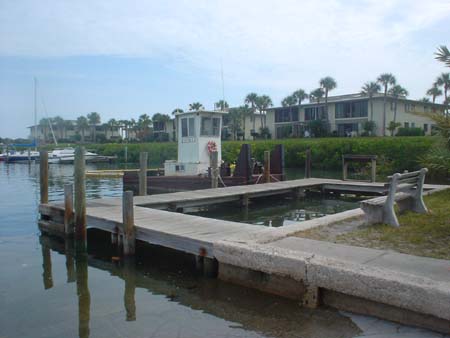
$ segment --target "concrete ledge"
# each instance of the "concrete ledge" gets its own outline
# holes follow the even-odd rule
[[[399,311],[406,310],[413,312],[420,316],[425,315],[446,321],[450,321],[450,282],[434,280],[425,277],[378,267],[356,263],[346,260],[339,260],[301,251],[275,247],[265,244],[242,244],[223,242],[214,244],[214,254],[219,263],[219,267],[223,263],[239,267],[294,279],[309,287],[317,287],[346,295],[397,308]],[[388,313],[384,317],[382,311],[370,313],[386,319],[396,320],[396,318],[390,318]],[[405,324],[421,325],[421,322],[413,321]],[[446,333],[450,332],[450,322],[447,329]]]

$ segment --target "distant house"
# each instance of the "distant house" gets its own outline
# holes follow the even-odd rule
[[[372,99],[373,109],[373,117],[371,117],[371,106],[369,102],[369,97],[363,94],[348,94],[350,95],[332,96],[328,97],[328,113],[323,99],[318,103],[310,103],[286,107],[269,108],[266,113],[267,125],[273,138],[301,137],[309,134],[309,123],[314,120],[325,120],[329,124],[330,132],[339,136],[360,135],[363,131],[364,122],[372,120],[376,126],[374,134],[378,136],[383,136],[383,106],[384,98],[383,94],[375,94]],[[425,135],[431,135],[434,122],[427,118],[412,113],[431,112],[444,113],[445,105],[429,103],[399,97],[396,101],[394,97],[388,95],[386,109],[386,128],[394,120],[395,102],[397,102],[396,122],[400,123],[400,127],[409,128],[415,127],[423,129]],[[390,135],[390,131],[386,131],[385,135]]]
[[[58,142],[72,142],[81,141],[83,132],[85,142],[92,141],[93,130],[91,126],[86,127],[84,131],[78,129],[75,120],[64,120],[64,124],[58,124],[54,123],[50,124],[41,124],[28,127],[30,130],[30,139],[36,139],[41,143],[52,143],[55,137]],[[110,126],[106,124],[98,125],[95,128],[96,137],[97,141],[104,140],[116,140],[121,138],[121,131],[119,126]]]

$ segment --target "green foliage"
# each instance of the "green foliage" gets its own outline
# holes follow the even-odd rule
[[[422,128],[415,127],[411,127],[409,128],[399,128],[397,132],[396,136],[423,136],[424,134],[424,132]]]
[[[390,131],[391,135],[392,137],[394,133],[397,128],[401,126],[401,123],[392,121],[391,120],[387,128],[386,129]]]
[[[362,126],[363,130],[364,130],[363,135],[364,136],[369,136],[373,135],[376,129],[376,123],[373,121],[365,121]]]
[[[313,137],[325,137],[329,135],[329,125],[327,121],[321,120],[312,120],[308,122],[308,127]]]
[[[296,139],[243,141],[228,141],[222,142],[222,157],[225,162],[236,162],[242,143],[249,143],[252,147],[252,156],[256,157],[259,161],[263,161],[264,150],[272,150],[278,144],[283,144],[285,148],[285,166],[291,168],[304,168],[305,152],[307,148],[311,148],[313,169],[330,170],[340,170],[342,165],[342,154],[355,154],[378,155],[377,166],[378,170],[382,175],[386,175],[407,170],[415,170],[422,166],[418,158],[428,153],[438,139],[434,137],[398,137],[392,138],[367,137],[363,138],[340,138]],[[128,161],[138,163],[139,151],[145,151],[149,153],[149,161],[152,166],[161,166],[167,160],[177,158],[177,145],[174,141],[164,143],[140,143],[128,144]],[[85,147],[106,156],[118,155],[120,161],[124,161],[124,154],[125,144],[89,144]]]

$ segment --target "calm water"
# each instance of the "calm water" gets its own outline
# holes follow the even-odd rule
[[[224,204],[217,206],[187,210],[187,213],[194,214],[200,216],[247,223],[266,226],[278,227],[317,218],[351,209],[357,208],[359,200],[353,197],[342,197],[338,198],[326,197],[312,194],[303,199],[294,200],[278,196],[270,198],[258,199],[253,199],[248,209],[238,207],[236,204]]]
[[[356,319],[366,321],[366,317],[348,316],[333,310],[323,309],[313,311],[302,309],[297,303],[228,284],[212,279],[206,279],[196,275],[190,258],[177,256],[172,252],[139,246],[136,260],[132,262],[118,262],[114,250],[108,244],[98,245],[103,238],[102,243],[108,243],[106,236],[99,232],[89,232],[89,254],[74,256],[72,250],[62,242],[40,234],[37,227],[38,208],[37,167],[20,164],[6,165],[0,162],[0,213],[1,217],[0,234],[0,337],[225,337],[354,337],[362,333],[355,323]],[[87,183],[87,195],[91,198],[105,196],[120,196],[122,188],[120,179],[89,179]],[[62,200],[63,184],[72,181],[72,166],[50,166],[50,200]],[[375,322],[385,322],[369,319]]]

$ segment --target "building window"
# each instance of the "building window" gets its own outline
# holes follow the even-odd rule
[[[298,111],[298,107],[286,107],[279,109],[275,110],[275,122],[278,123],[287,122],[298,121],[299,117]]]
[[[157,122],[153,122],[153,130],[156,131],[164,131],[165,129],[165,122],[159,121],[155,121]]]
[[[220,118],[202,117],[201,122],[201,136],[219,136],[220,134]]]
[[[287,138],[292,136],[292,125],[283,125],[276,128],[276,138],[278,139]]]
[[[405,128],[409,128],[409,122],[404,122],[404,126]]]
[[[339,136],[348,137],[357,135],[359,130],[359,126],[358,123],[341,123],[343,124],[338,124],[337,127],[338,134]]]
[[[325,106],[317,106],[315,107],[311,107],[305,108],[305,121],[315,120],[324,119],[326,118],[325,114]]]
[[[415,123],[413,121],[411,124],[411,128],[415,128]]]
[[[193,117],[189,118],[182,118],[181,121],[182,137],[194,137],[195,135],[195,118]]]
[[[427,133],[428,131],[428,124],[424,124],[423,127],[424,132]]]
[[[335,104],[335,118],[351,118],[368,117],[368,103],[367,99],[362,101],[350,102],[341,102]]]

